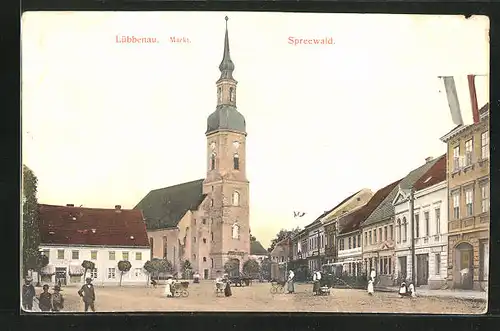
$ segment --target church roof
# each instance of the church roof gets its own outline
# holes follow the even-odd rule
[[[163,188],[150,191],[134,208],[141,210],[146,221],[147,230],[176,227],[188,210],[196,210],[207,196],[202,193],[203,179],[197,180]]]
[[[395,214],[395,209],[393,203],[393,201],[400,189],[408,189],[415,184],[416,181],[421,177],[436,163],[437,159],[435,159],[426,163],[418,168],[413,170],[399,182],[399,186],[394,187],[393,189],[374,211],[368,217],[364,223],[364,225],[369,225],[377,223],[385,220],[391,217]]]
[[[269,253],[262,245],[259,241],[251,241],[250,246],[250,255],[268,255]]]
[[[225,130],[236,131],[244,133],[246,132],[246,123],[245,119],[242,114],[237,111],[236,107],[229,105],[219,105],[213,113],[208,117],[207,122],[207,129],[206,134],[216,131],[221,130]]]
[[[89,208],[38,204],[39,220],[39,227],[41,244],[58,245],[81,245],[114,246],[149,247],[149,241],[143,216],[139,210]]]

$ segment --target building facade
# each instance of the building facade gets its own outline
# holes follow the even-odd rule
[[[64,285],[77,284],[82,284],[86,277],[91,277],[95,285],[117,285],[122,277],[122,284],[146,284],[148,276],[143,267],[146,261],[150,260],[150,249],[144,220],[141,213],[135,210],[124,210],[118,205],[113,209],[102,209],[74,207],[74,205],[60,206],[46,205],[40,204],[39,209],[41,242],[40,247],[41,252],[48,257],[49,263],[41,272],[42,283],[51,284],[59,282]],[[131,264],[131,269],[122,275],[118,267],[118,261],[128,260]],[[92,270],[88,270],[86,276],[81,264],[86,260],[93,262],[96,267]]]
[[[190,260],[192,267],[206,278],[214,278],[217,271],[223,271],[226,263],[231,259],[241,272],[243,262],[249,258],[250,250],[249,199],[249,182],[246,176],[246,122],[242,114],[238,112],[236,105],[236,94],[237,82],[232,75],[235,67],[230,54],[229,41],[226,16],[226,28],[224,42],[223,58],[219,68],[221,75],[216,83],[217,99],[216,110],[207,118],[206,143],[206,175],[204,179],[152,191],[134,207],[144,212],[148,228],[148,232],[151,239],[153,257],[168,257],[170,253],[180,264]]]
[[[446,176],[446,155],[440,157],[437,161],[414,185],[414,198],[413,202],[414,208],[415,236],[415,269],[417,286],[427,286],[431,289],[440,289],[446,284],[447,274],[447,244],[448,194]],[[412,267],[413,255],[411,249],[411,235],[409,230],[410,218],[410,192],[400,189],[394,200],[395,216],[394,228],[395,232],[395,274],[399,281],[412,279]]]
[[[489,124],[489,104],[481,108],[479,121],[471,125],[460,125],[440,139],[447,144],[447,174],[449,199],[448,246],[448,282],[450,287],[455,288],[486,290],[488,285],[489,246],[490,200]]]

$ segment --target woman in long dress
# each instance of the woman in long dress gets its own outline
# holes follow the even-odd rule
[[[371,278],[368,282],[368,285],[367,290],[369,295],[373,295],[374,291],[374,288],[373,281]]]
[[[294,272],[291,270],[289,270],[289,273],[287,281],[287,289],[289,294],[294,293]]]
[[[224,292],[225,296],[228,297],[232,296],[232,290],[231,292],[230,282],[227,276],[225,276],[224,279],[225,283],[225,287]]]
[[[172,292],[172,288],[173,280],[171,276],[168,276],[167,279],[165,286],[165,292],[166,297],[171,297],[173,296]]]

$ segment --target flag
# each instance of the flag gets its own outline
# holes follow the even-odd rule
[[[476,87],[477,77],[488,77],[485,75],[465,75],[463,76],[442,76],[443,80],[449,107],[453,123],[456,125],[470,125],[479,121],[479,106],[482,106],[488,101],[488,97],[484,98],[483,96],[487,94],[487,87],[480,88],[479,91]],[[478,104],[478,95],[482,96],[481,105]]]
[[[301,217],[302,217],[306,214],[304,212],[294,211],[294,218]]]

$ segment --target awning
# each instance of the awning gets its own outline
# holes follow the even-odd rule
[[[76,275],[79,274],[83,274],[84,272],[83,266],[82,268],[81,265],[70,265],[69,268],[69,273],[72,274]]]
[[[41,269],[41,274],[47,274],[45,275],[55,274],[55,267],[52,265],[49,265],[45,266],[45,267]]]

